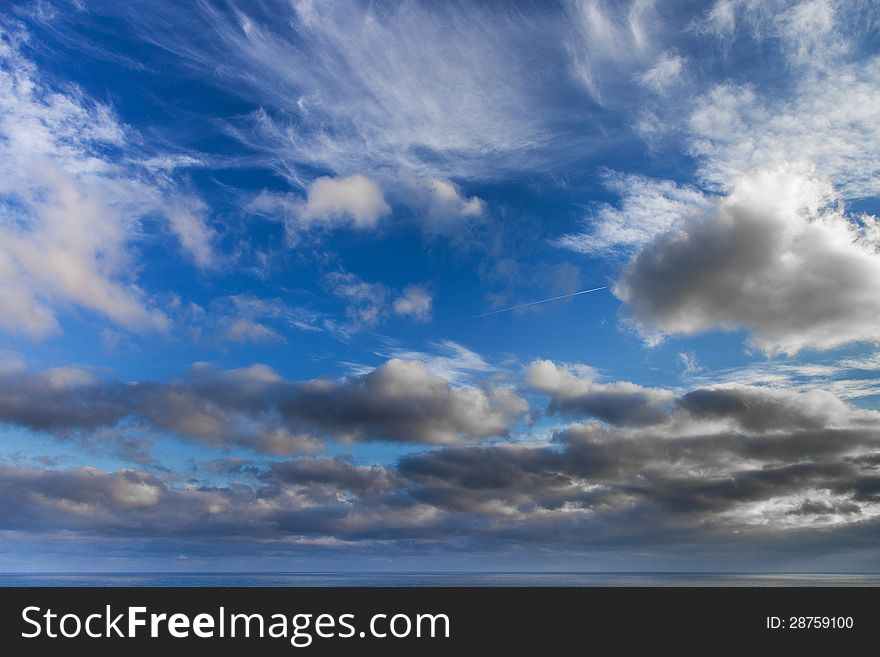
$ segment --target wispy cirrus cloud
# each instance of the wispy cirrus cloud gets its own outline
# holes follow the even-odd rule
[[[543,118],[527,109],[534,104],[528,62],[522,58],[525,47],[544,31],[555,29],[536,14],[533,21],[522,21],[518,10],[499,11],[473,6],[437,7],[418,3],[367,6],[358,4],[295,2],[269,8],[232,4],[228,11],[203,3],[194,12],[175,7],[149,16],[133,11],[128,17],[146,38],[218,74],[218,83],[235,86],[261,104],[249,122],[234,128],[235,134],[250,144],[288,160],[346,175],[389,168],[459,175],[466,169],[476,173],[476,160],[488,156],[511,159],[544,141]],[[203,26],[202,37],[183,40],[178,29],[165,29],[171,20],[178,26],[197,22]],[[234,59],[236,66],[216,66]]]
[[[568,234],[554,241],[557,245],[577,252],[594,255],[628,254],[645,246],[661,234],[675,227],[689,215],[705,207],[710,201],[710,197],[696,187],[683,185],[667,180],[658,180],[639,175],[627,174],[606,170],[601,174],[605,188],[619,195],[621,200],[618,206],[607,203],[598,204],[583,221],[586,232]]]
[[[878,170],[873,155],[880,139],[880,118],[875,110],[880,89],[880,61],[870,44],[871,34],[880,19],[876,4],[859,0],[853,2],[834,0],[752,2],[748,0],[719,0],[691,25],[695,33],[713,41],[725,62],[729,62],[731,47],[766,48],[763,65],[774,74],[724,65],[720,77],[716,71],[687,81],[691,92],[680,101],[664,100],[666,119],[659,124],[644,124],[649,133],[656,129],[682,141],[687,152],[696,159],[701,182],[716,191],[727,191],[737,177],[753,170],[794,162],[813,164],[847,199],[877,195]]]
[[[860,399],[880,396],[880,356],[869,353],[864,357],[835,357],[831,355],[824,358],[809,357],[804,359],[768,360],[750,363],[744,366],[719,369],[689,368],[685,364],[684,381],[691,386],[706,386],[714,383],[774,387],[804,392],[812,390],[825,390],[843,399],[856,401]]]
[[[667,84],[683,59],[668,52],[668,21],[651,2],[606,3],[589,0],[567,2],[549,12],[529,3],[472,4],[303,2],[182,6],[171,3],[154,13],[119,9],[141,37],[186,60],[219,85],[257,106],[243,121],[227,122],[227,130],[249,148],[273,158],[275,169],[302,191],[320,170],[339,176],[366,175],[400,186],[404,194],[410,180],[421,186],[445,185],[450,180],[488,180],[570,162],[618,139],[610,133],[617,117],[600,117],[606,105],[629,107],[642,92],[639,79],[654,80],[649,86]],[[478,206],[466,202],[457,212],[474,213]]]
[[[387,359],[391,358],[418,362],[425,366],[430,373],[458,385],[473,385],[485,377],[499,373],[500,367],[487,361],[484,357],[463,345],[450,340],[444,340],[430,344],[428,349],[421,351],[403,348],[393,344],[377,352],[377,356]],[[356,371],[362,372],[370,370],[364,366],[357,366]]]
[[[668,27],[654,0],[633,0],[625,2],[605,2],[601,0],[569,0],[564,3],[566,17],[572,26],[566,36],[565,45],[570,57],[570,66],[575,77],[589,92],[594,101],[601,105],[625,106],[631,103],[634,85],[641,83],[658,90],[666,85],[680,71],[683,61],[680,57],[672,56],[662,50]]]

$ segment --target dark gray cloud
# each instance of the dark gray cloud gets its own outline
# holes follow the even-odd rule
[[[56,368],[37,373],[26,372],[23,368],[12,366],[0,369],[0,421],[36,430],[62,433],[73,430],[88,430],[114,424],[122,419],[128,412],[125,387],[117,384],[97,384],[87,372],[71,368]]]
[[[693,334],[717,328],[749,330],[751,343],[767,353],[793,353],[809,347],[826,349],[857,341],[876,342],[880,331],[880,257],[871,230],[876,231],[876,219],[846,216],[841,209],[827,205],[835,199],[829,186],[800,171],[784,169],[752,173],[739,179],[730,194],[719,201],[711,211],[700,211],[682,220],[635,256],[613,288],[615,295],[628,304],[641,334],[654,342],[666,334]]]
[[[594,418],[611,425],[625,427],[665,426],[667,431],[681,431],[689,425],[713,422],[720,423],[732,430],[762,433],[792,429],[831,429],[843,426],[874,426],[877,421],[876,413],[860,411],[829,392],[818,390],[803,392],[735,384],[716,385],[681,393],[659,388],[648,388],[628,382],[596,383],[595,373],[583,366],[566,366],[545,360],[531,362],[526,371],[526,386],[548,396],[547,412],[577,419]],[[846,418],[846,424],[840,425],[841,418]]]
[[[877,422],[872,413],[862,414],[850,410],[845,403],[830,393],[818,390],[795,394],[786,390],[770,390],[745,386],[729,385],[700,389],[685,394],[677,401],[680,407],[696,417],[709,419],[714,418],[729,419],[745,429],[756,431],[767,431],[793,428],[812,429],[829,428],[841,417],[846,417],[852,422]]]
[[[242,534],[254,537],[266,533],[265,517],[253,511],[259,507],[255,489],[233,485],[217,488],[188,484],[179,486],[156,475],[129,469],[107,472],[89,466],[63,470],[47,470],[0,465],[0,496],[3,500],[0,522],[4,529],[37,532],[71,531],[91,536],[129,537],[177,537],[186,540],[207,535],[222,535],[230,539]]]
[[[800,515],[822,516],[829,515],[854,514],[861,513],[861,508],[856,504],[852,502],[842,502],[832,503],[807,499],[800,506],[790,511],[791,514]]]
[[[378,494],[392,490],[400,484],[394,473],[381,466],[358,466],[341,458],[301,458],[296,460],[271,464],[267,471],[260,476],[262,480],[276,485],[312,489],[320,487],[335,495],[341,492],[350,492],[362,497]]]
[[[356,439],[380,437],[390,440],[439,444],[457,443],[463,438],[472,440],[505,434],[511,422],[528,410],[525,402],[507,389],[498,388],[487,391],[476,388],[455,388],[444,379],[432,375],[422,363],[393,359],[372,372],[339,384],[328,381],[316,381],[300,384],[293,394],[287,395],[279,404],[280,413],[287,421],[318,427],[340,439]]]
[[[237,370],[219,371],[205,365],[194,366],[186,380],[163,383],[129,383],[98,381],[84,371],[70,368],[34,373],[17,368],[0,371],[0,422],[64,436],[80,435],[119,426],[174,434],[220,447],[234,445],[261,452],[280,455],[316,449],[323,438],[347,441],[374,440],[438,444],[451,444],[507,434],[510,424],[527,411],[526,403],[508,389],[455,386],[428,371],[421,363],[393,359],[369,373],[342,380],[320,379],[302,382],[286,382],[267,366],[258,365]]]
[[[640,425],[657,423],[666,419],[670,412],[674,395],[667,390],[647,388],[628,382],[596,383],[590,371],[577,372],[547,360],[539,360],[531,363],[526,371],[526,384],[531,388],[546,394],[551,398],[547,411],[573,417],[595,417],[614,425]]]

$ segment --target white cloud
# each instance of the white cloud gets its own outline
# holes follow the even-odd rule
[[[139,163],[148,169],[165,172],[180,168],[200,167],[205,163],[199,158],[188,155],[176,154],[162,154],[145,159]]]
[[[566,235],[556,240],[556,245],[586,254],[607,254],[630,250],[643,246],[678,223],[685,216],[706,206],[709,201],[702,192],[693,187],[680,185],[671,181],[653,179],[642,176],[606,171],[603,175],[603,182],[606,188],[620,195],[621,199],[619,208],[607,203],[600,204],[584,221],[586,232]]]
[[[291,305],[278,298],[262,298],[247,294],[238,294],[218,298],[212,301],[207,311],[190,311],[186,317],[186,323],[197,328],[199,339],[204,332],[208,338],[215,338],[223,342],[248,343],[286,342],[285,334],[291,330],[311,332],[327,332],[338,334],[339,329],[336,323],[322,313],[303,307]]]
[[[268,342],[283,341],[283,338],[275,331],[264,324],[254,320],[245,318],[237,318],[231,320],[226,327],[225,332],[225,337],[230,341],[239,343],[250,342],[258,343],[263,342]]]
[[[382,217],[388,215],[391,211],[380,186],[374,181],[360,174],[337,178],[319,177],[308,186],[305,200],[293,194],[280,194],[264,191],[252,200],[248,207],[253,211],[277,216],[284,222],[288,243],[292,245],[296,244],[312,231],[334,228],[347,225],[355,229],[372,229]]]
[[[418,362],[424,365],[432,375],[442,378],[455,385],[472,385],[476,379],[486,374],[494,374],[500,371],[497,367],[489,363],[479,354],[456,342],[449,340],[444,340],[430,344],[430,351],[419,351],[397,348],[390,348],[376,354],[386,359],[397,359]],[[358,371],[362,373],[373,369],[365,366],[359,366]]]
[[[678,355],[678,359],[682,367],[683,375],[687,377],[699,372],[703,369],[699,364],[696,354],[692,351],[688,352],[680,352]]]
[[[664,94],[680,80],[685,61],[681,56],[671,53],[665,53],[657,60],[656,64],[647,71],[639,76],[639,83],[643,86],[659,94]]]
[[[704,19],[694,25],[699,31],[712,34],[728,45],[739,35],[776,48],[793,65],[808,68],[826,67],[831,60],[852,52],[852,37],[868,33],[878,17],[877,5],[871,0],[717,0]]]
[[[388,293],[387,288],[381,284],[366,282],[350,272],[332,272],[325,277],[325,282],[333,294],[345,301],[346,305],[346,314],[351,323],[354,330],[376,326],[384,317],[387,311],[385,306]]]
[[[301,216],[305,222],[330,222],[344,220],[350,220],[356,228],[366,228],[375,226],[379,218],[390,213],[391,209],[385,201],[381,188],[373,181],[359,174],[337,178],[321,177],[312,182],[308,188],[306,202],[302,209]]]
[[[860,223],[874,224],[877,218],[848,216],[836,205],[831,185],[799,169],[790,167],[751,174],[737,179],[732,192],[718,202],[714,209],[696,214],[663,235],[636,255],[614,287],[614,293],[629,305],[639,330],[651,342],[667,334],[694,334],[715,328],[749,330],[750,343],[767,353],[794,353],[806,348],[827,349],[853,342],[877,342],[880,331],[880,258],[875,245],[867,243]]]
[[[338,271],[324,275],[324,284],[329,291],[345,303],[345,311],[348,321],[347,331],[357,331],[376,326],[387,319],[392,314],[421,322],[430,321],[432,314],[433,296],[424,286],[411,285],[398,292],[380,283],[369,282],[350,272]]]
[[[526,369],[525,376],[526,385],[533,388],[547,392],[566,392],[574,395],[588,392],[594,384],[594,380],[599,376],[598,371],[590,366],[581,364],[559,363],[548,360],[537,360],[531,362]]]
[[[216,233],[206,225],[207,206],[200,199],[183,197],[170,202],[160,204],[173,232],[186,252],[190,255],[197,266],[203,269],[215,269],[218,265],[218,258],[215,252]]]
[[[4,306],[0,329],[40,339],[62,330],[56,312],[73,308],[87,309],[131,330],[165,330],[170,322],[137,285],[133,241],[139,229],[138,219],[150,215],[163,217],[186,250],[200,267],[214,266],[213,231],[204,224],[205,209],[201,202],[177,191],[170,178],[150,176],[146,171],[118,163],[126,159],[120,154],[129,148],[130,129],[120,123],[109,106],[93,101],[76,88],[54,89],[45,83],[36,67],[20,53],[28,35],[0,26],[0,246],[0,294]]]
[[[566,21],[538,6],[421,3],[365,4],[326,0],[320,3],[298,1],[269,7],[234,1],[227,10],[204,3],[195,6],[165,2],[154,12],[130,12],[126,15],[142,37],[170,51],[205,72],[211,79],[260,107],[252,115],[226,126],[228,131],[247,145],[272,158],[272,165],[298,188],[304,188],[316,169],[342,176],[369,171],[371,176],[397,178],[403,175],[425,182],[435,179],[495,179],[500,172],[532,170],[537,162],[546,163],[548,147],[557,159],[563,147],[567,157],[577,157],[588,139],[571,139],[561,145],[554,127],[570,118],[570,104],[558,102],[560,63],[566,62],[565,40],[581,46],[588,42]],[[636,17],[643,2],[633,5],[634,40],[643,41],[643,23]],[[191,26],[192,30],[168,30],[168,22]],[[602,138],[599,131],[591,132],[591,144]],[[629,51],[631,42],[618,50]]]
[[[565,4],[567,18],[571,28],[565,41],[575,78],[585,87],[595,101],[601,105],[613,105],[621,102],[630,91],[629,81],[647,75],[651,78],[650,70],[661,64],[651,64],[656,58],[663,25],[652,0],[632,0],[628,2],[605,2],[601,0],[568,0]],[[662,74],[668,78],[673,74],[670,70]],[[656,72],[653,77],[658,78],[661,74]]]
[[[689,150],[700,162],[699,172],[706,184],[716,189],[727,189],[734,178],[753,169],[778,165],[786,160],[814,163],[820,171],[831,178],[845,197],[875,196],[880,193],[880,165],[875,155],[880,146],[880,57],[853,66],[844,66],[833,76],[805,77],[792,97],[783,99],[762,98],[753,87],[721,84],[697,99],[695,106],[687,121]]]
[[[61,330],[53,308],[59,304],[71,304],[100,313],[116,323],[133,330],[168,328],[168,319],[163,313],[147,306],[139,289],[125,278],[129,256],[126,249],[127,237],[123,218],[115,208],[108,207],[99,189],[85,186],[50,162],[31,160],[26,185],[18,186],[13,192],[17,204],[7,205],[1,210],[9,222],[0,229],[0,274],[6,306],[0,324],[7,331],[41,338]]]
[[[720,0],[696,28],[717,37],[723,50],[732,47],[734,39],[750,40],[750,46],[765,52],[769,64],[780,71],[764,83],[760,75],[751,76],[751,83],[712,81],[711,89],[695,90],[667,116],[667,130],[685,137],[690,153],[698,159],[700,177],[713,189],[728,190],[735,177],[756,169],[776,166],[785,161],[801,161],[815,165],[822,174],[830,177],[844,197],[874,196],[880,193],[880,166],[875,155],[880,147],[880,60],[869,40],[880,20],[878,3],[859,0],[813,0],[801,3],[784,0]],[[688,115],[682,130],[681,113]]]
[[[436,178],[430,181],[430,191],[429,214],[434,220],[441,220],[456,219],[477,216],[483,213],[484,205],[483,200],[475,196],[465,198],[456,184],[446,179]]]
[[[409,286],[403,292],[393,303],[393,310],[398,316],[408,317],[421,322],[427,322],[431,320],[433,299],[431,293],[423,287],[419,286]]]
[[[719,370],[684,372],[688,385],[707,386],[719,384],[733,384],[747,386],[763,386],[805,392],[814,390],[830,392],[839,397],[846,400],[880,396],[880,381],[875,374],[880,368],[880,358],[850,358],[824,363],[799,363],[768,361],[753,363],[746,366]]]

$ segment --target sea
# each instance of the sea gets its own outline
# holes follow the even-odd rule
[[[170,573],[151,572],[147,573],[12,573],[0,574],[0,586],[13,587],[875,587],[880,586],[880,573],[745,573],[605,572],[453,572],[433,573],[389,572],[346,573]]]

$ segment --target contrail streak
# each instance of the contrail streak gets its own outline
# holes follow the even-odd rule
[[[581,295],[606,289],[610,286],[602,286],[594,288],[554,297],[531,302],[521,304],[497,310],[455,320],[457,322],[465,321],[494,315],[536,305]]]

